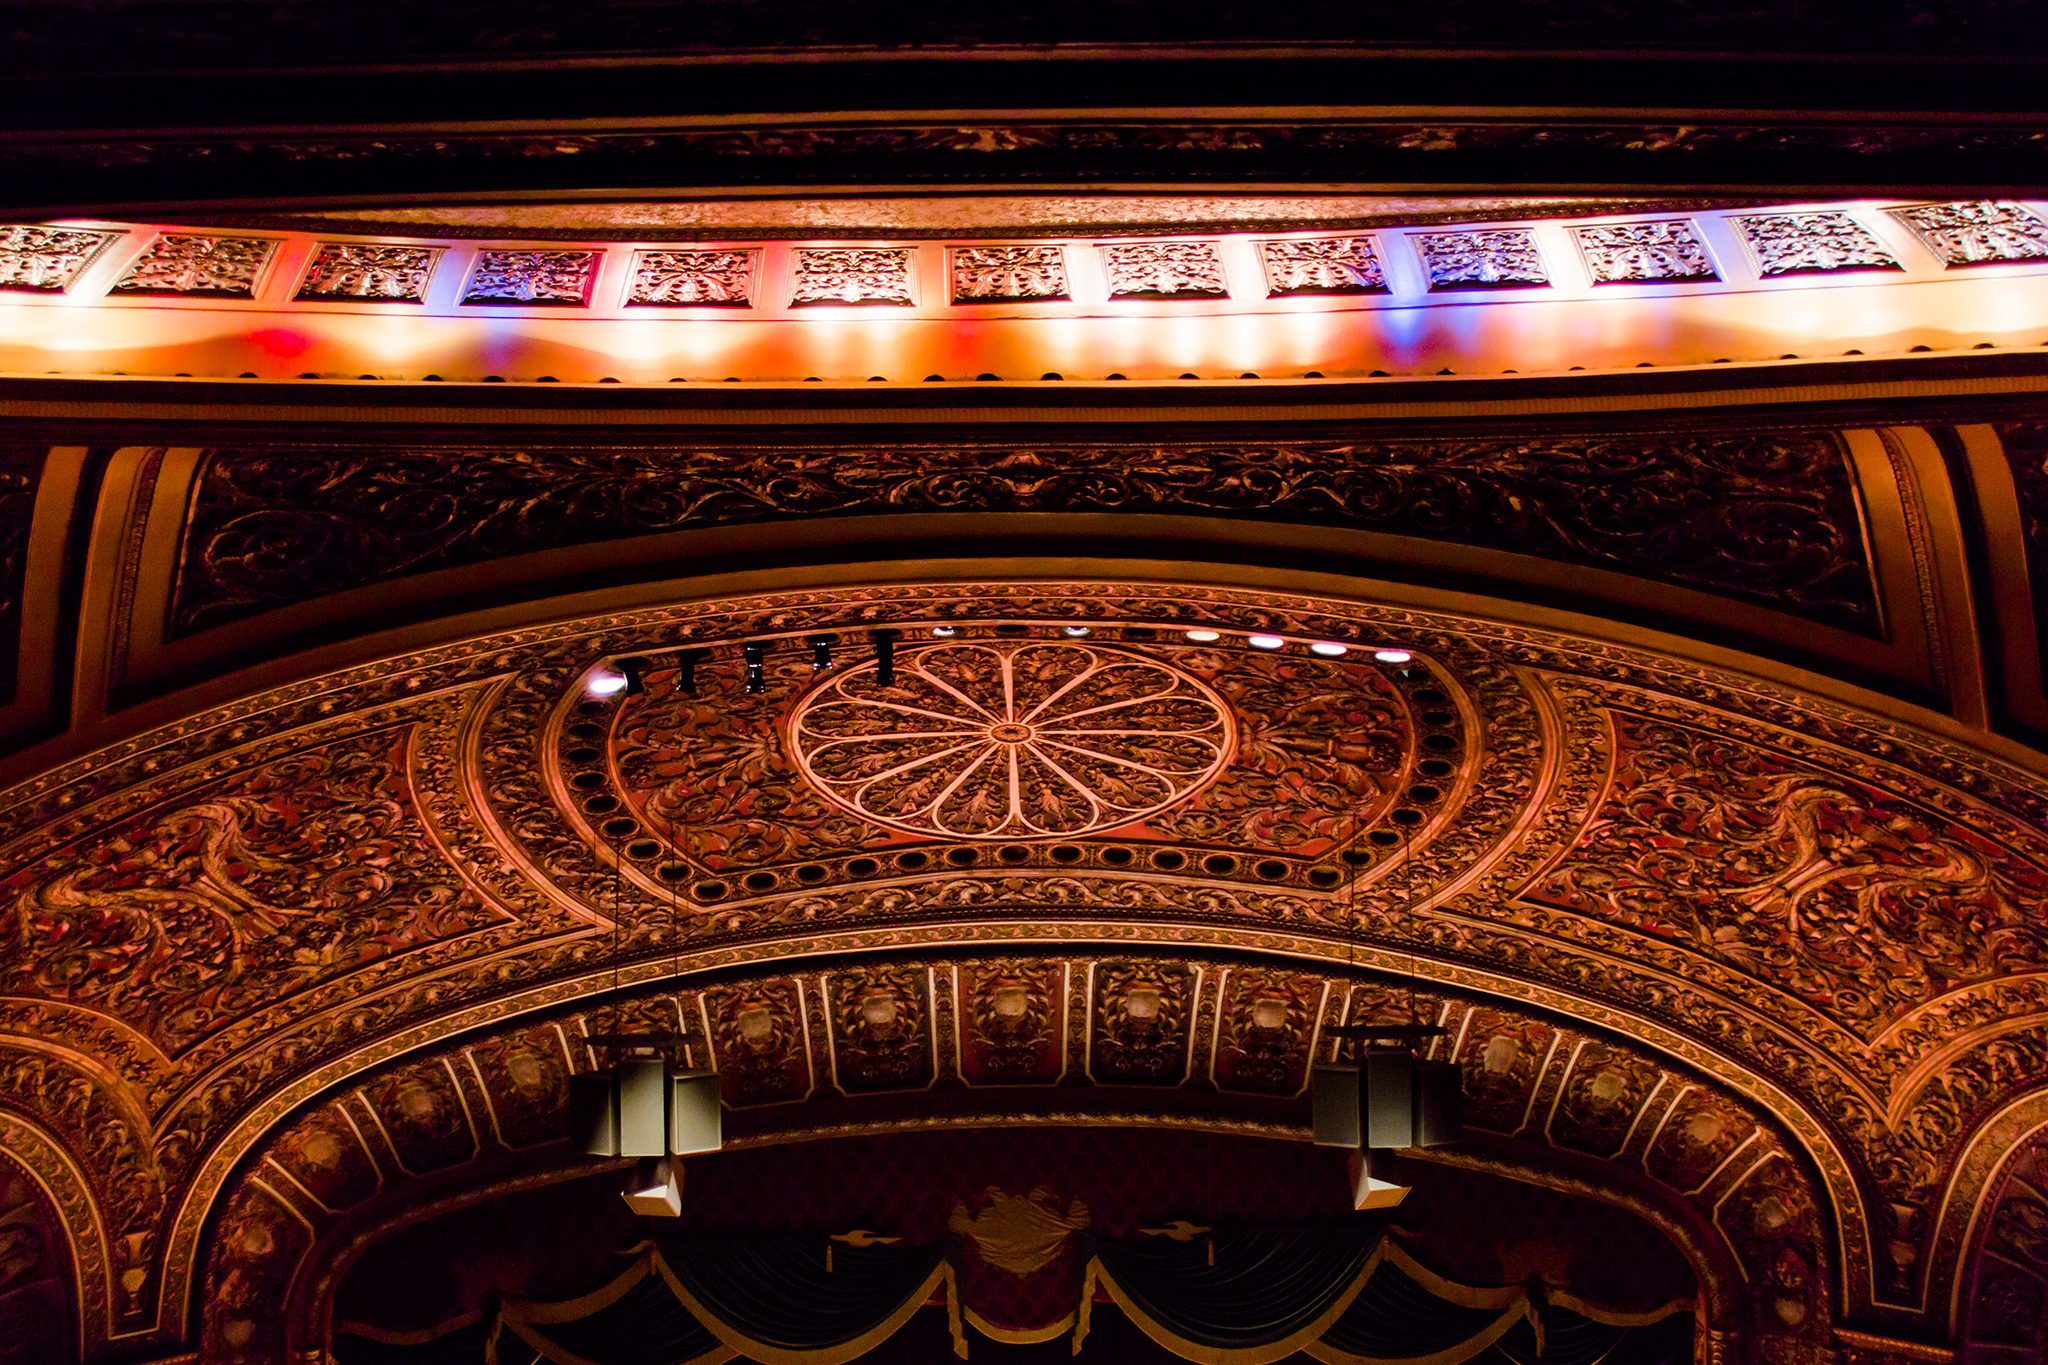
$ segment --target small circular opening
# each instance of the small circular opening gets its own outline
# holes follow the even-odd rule
[[[1444,760],[1438,759],[1426,759],[1417,764],[1417,770],[1424,775],[1435,778],[1444,778],[1450,776],[1455,770],[1454,765]]]
[[[585,764],[594,762],[601,756],[601,752],[597,748],[586,746],[578,746],[568,750],[565,755],[567,761],[578,764]]]
[[[1312,886],[1325,889],[1337,885],[1342,875],[1338,869],[1326,867],[1320,867],[1309,870],[1308,880]]]
[[[1411,808],[1403,807],[1393,811],[1390,817],[1394,823],[1404,826],[1413,826],[1423,822],[1424,816],[1422,812]]]
[[[1446,702],[1449,698],[1441,691],[1434,688],[1422,688],[1413,693],[1413,700],[1420,705],[1429,706],[1439,705]]]
[[[1407,794],[1410,800],[1424,804],[1433,802],[1439,799],[1441,792],[1437,787],[1427,784],[1417,784],[1409,788]]]
[[[569,785],[579,790],[591,790],[601,785],[604,780],[604,776],[601,772],[593,771],[584,771],[572,775],[569,780]]]
[[[997,856],[1002,862],[1012,865],[1022,864],[1028,861],[1030,856],[1030,850],[1026,847],[1015,845],[1009,845],[1000,849]]]
[[[572,724],[567,727],[566,733],[575,738],[588,739],[594,739],[603,736],[603,727],[593,723],[585,721]]]
[[[634,859],[643,861],[655,857],[661,850],[660,844],[652,840],[637,840],[627,846],[625,850],[628,856]]]
[[[899,868],[909,871],[915,871],[925,868],[930,862],[929,855],[924,852],[915,850],[902,853],[896,857],[895,862]]]
[[[1256,875],[1263,879],[1270,880],[1278,880],[1286,876],[1288,869],[1285,863],[1275,860],[1262,860],[1253,867]]]
[[[656,876],[665,882],[676,883],[685,879],[689,874],[688,864],[676,861],[667,861],[657,865],[655,870]]]
[[[758,892],[770,890],[776,885],[776,877],[771,873],[762,871],[749,874],[744,880],[744,885],[750,890]]]
[[[601,827],[606,835],[615,838],[626,838],[638,832],[640,827],[638,821],[629,816],[621,816],[605,821]]]
[[[827,870],[824,866],[816,864],[808,864],[799,867],[796,872],[798,880],[805,883],[816,883],[824,880],[827,875]]]
[[[1203,869],[1213,875],[1227,875],[1237,868],[1237,858],[1224,854],[1213,854],[1203,859]]]
[[[879,870],[880,865],[877,860],[867,857],[861,857],[851,860],[847,865],[847,871],[852,875],[859,877],[871,876]]]
[[[946,855],[946,860],[956,866],[970,866],[979,861],[979,851],[975,849],[966,847],[957,847],[949,850]]]
[[[1375,829],[1369,833],[1368,838],[1371,843],[1384,847],[1389,847],[1401,842],[1401,836],[1395,831],[1383,829]]]
[[[1101,854],[1102,861],[1113,866],[1125,866],[1133,861],[1133,851],[1127,847],[1113,846],[1103,850]]]
[[[1438,753],[1454,751],[1458,746],[1458,741],[1454,736],[1439,733],[1425,736],[1422,742],[1424,748]]]
[[[725,883],[717,881],[699,882],[692,890],[693,897],[700,900],[716,900],[725,896],[729,890]]]
[[[1049,852],[1049,856],[1054,863],[1065,864],[1072,864],[1078,862],[1082,856],[1082,850],[1078,847],[1070,845],[1060,845],[1052,848]]]
[[[1177,871],[1186,865],[1187,859],[1185,854],[1177,850],[1168,850],[1156,851],[1150,859],[1157,868],[1167,871]]]

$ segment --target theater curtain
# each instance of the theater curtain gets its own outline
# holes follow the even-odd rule
[[[1329,1365],[1461,1365],[1493,1347],[1489,1365],[1690,1365],[1693,1328],[1691,1302],[1675,1302],[1649,1313],[1616,1313],[1540,1286],[1471,1287],[1437,1277],[1371,1228],[1225,1228],[1187,1241],[1154,1238],[1084,1242],[1085,1270],[1077,1277],[1074,1351],[1081,1351],[1098,1288],[1142,1331],[1178,1356],[1207,1365],[1269,1365],[1299,1351]],[[843,1365],[885,1341],[943,1288],[955,1353],[968,1355],[956,1277],[946,1246],[833,1248],[821,1235],[674,1240],[645,1247],[630,1269],[599,1291],[564,1303],[509,1300],[423,1332],[401,1333],[337,1323],[333,1354],[340,1365],[715,1365],[740,1357],[766,1365]]]
[[[1101,1242],[1088,1266],[1076,1336],[1077,1351],[1086,1335],[1086,1314],[1097,1283],[1148,1336],[1180,1356],[1209,1365],[1263,1365],[1290,1356],[1321,1336],[1350,1306],[1377,1267],[1382,1239],[1377,1228],[1224,1229],[1183,1243],[1160,1238],[1136,1243]]]

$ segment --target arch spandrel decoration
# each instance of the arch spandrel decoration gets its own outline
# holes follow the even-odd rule
[[[1953,742],[1772,684],[1628,649],[1464,618],[1282,594],[1186,585],[1071,582],[816,590],[701,602],[515,632],[383,662],[237,703],[23,783],[0,817],[13,893],[48,916],[78,912],[65,887],[108,898],[137,941],[228,944],[224,968],[174,1002],[123,991],[119,974],[36,976],[37,941],[15,939],[14,1017],[61,1031],[101,1068],[69,1088],[121,1117],[95,1131],[67,1133],[106,1210],[120,1210],[119,1149],[141,1153],[164,1198],[109,1230],[145,1267],[134,1322],[168,1341],[190,1297],[201,1228],[237,1162],[288,1114],[378,1064],[607,985],[615,918],[632,982],[780,958],[929,943],[1168,942],[1393,965],[1630,1036],[1775,1116],[1841,1231],[1840,1247],[1782,1275],[1825,1277],[1855,1320],[1905,1321],[1954,1274],[1953,1255],[1931,1245],[1934,1197],[1978,1118],[2039,1075],[2009,1063],[2039,1042],[2004,1006],[2039,989],[2023,921],[1975,981],[1940,979],[1899,924],[2026,920],[2047,800],[2036,781]],[[1140,822],[1057,839],[951,840],[863,824],[805,779],[786,748],[790,707],[815,684],[801,636],[831,630],[851,649],[872,624],[957,628],[959,640],[1060,639],[1078,619],[1094,642],[1191,676],[1230,706],[1235,745],[1215,778]],[[1086,987],[1024,974],[916,1018],[914,1036],[992,1070],[1080,1077],[1099,1059],[1039,1036],[973,1033],[967,1011],[1066,1024],[1098,1006]],[[1865,1009],[1776,966],[1808,950],[1782,935],[1790,917],[1753,912],[1796,899],[1836,917],[1870,904],[1865,931],[1902,967],[1887,998]],[[858,1092],[894,1065],[888,1038],[845,1053],[728,1052],[734,1078],[783,1103]],[[581,681],[601,659],[712,648],[688,706],[659,666],[650,673],[644,734],[583,716]],[[1646,828],[1674,835],[1697,865],[1753,877],[1753,911],[1721,920],[1621,857]],[[715,1026],[758,1044],[874,991],[822,979],[808,993],[765,985]],[[1600,1093],[1655,1091],[1672,1112],[1637,1160],[1669,1166],[1682,1135],[1732,1132],[1695,1092],[1616,1065]],[[1246,1047],[1243,1027],[1194,1009],[1183,1047],[1227,1059],[1233,1082],[1294,1075],[1295,1057]],[[265,880],[358,897],[383,930],[373,945],[276,909]],[[726,745],[731,773],[661,772],[665,728]],[[1332,638],[1413,648],[1411,667],[1315,658],[1299,643]],[[365,774],[337,808],[296,792],[289,773],[325,763]],[[1276,654],[1184,639],[1185,629],[1278,633],[1296,644]],[[680,814],[646,858],[603,820]],[[1360,804],[1373,857],[1355,871],[1326,855]],[[771,638],[764,693],[740,690],[736,641]],[[368,848],[431,895],[391,899],[356,861]],[[1596,1124],[1547,1137],[1593,1160],[1622,1139]],[[1283,991],[1246,1006],[1290,1020],[1320,1007]],[[1701,743],[1741,761],[1678,770]],[[1647,802],[1653,768],[1680,801]],[[1138,1052],[1106,1068],[1142,1080]],[[1891,1123],[1921,1093],[1943,1098]],[[1672,825],[1667,809],[1718,816]],[[239,831],[247,857],[219,858]]]

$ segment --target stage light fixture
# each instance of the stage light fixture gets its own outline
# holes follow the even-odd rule
[[[1326,657],[1341,657],[1349,653],[1349,647],[1338,642],[1325,641],[1311,643],[1310,648],[1313,653]]]
[[[837,639],[836,635],[828,634],[808,636],[805,642],[812,648],[812,668],[814,673],[826,671],[832,667],[832,649]]]
[[[895,686],[895,646],[901,632],[890,628],[873,630],[870,634],[875,654],[875,680],[877,686],[885,688]]]
[[[622,674],[609,671],[602,671],[591,675],[586,685],[588,693],[598,697],[611,697],[628,687],[628,679]]]
[[[931,633],[934,637],[943,638],[952,638],[958,635],[958,628],[950,625],[942,625],[932,627]]]
[[[644,676],[648,661],[644,658],[635,656],[618,660],[618,668],[624,679],[623,694],[628,697],[642,695],[646,691]]]
[[[1380,662],[1390,664],[1403,664],[1411,661],[1413,656],[1411,652],[1399,649],[1380,649],[1375,651],[1374,658]]]
[[[1067,637],[1080,638],[1089,635],[1090,627],[1083,625],[1068,625],[1063,628],[1063,632]]]
[[[1185,638],[1192,642],[1203,643],[1210,643],[1220,639],[1220,633],[1214,630],[1202,629],[1191,629],[1184,632]]]
[[[1281,637],[1261,634],[1247,636],[1247,643],[1253,647],[1265,650],[1277,650],[1283,648],[1287,642]]]
[[[699,664],[708,657],[709,651],[701,648],[680,650],[676,656],[676,692],[693,697],[697,694],[697,682],[696,671]]]
[[[742,649],[745,666],[744,689],[747,694],[760,694],[766,691],[764,668],[765,642],[748,642],[743,644]]]

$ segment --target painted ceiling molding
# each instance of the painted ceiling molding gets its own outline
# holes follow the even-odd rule
[[[16,913],[1,1017],[9,1103],[39,1116],[84,1171],[134,1286],[117,1295],[115,1331],[153,1332],[178,1319],[207,1211],[248,1150],[288,1114],[386,1061],[626,982],[892,946],[1176,943],[1400,970],[1622,1034],[1776,1117],[1842,1223],[1831,1263],[1852,1319],[1908,1320],[1947,1292],[1955,1251],[1931,1244],[1936,1199],[1974,1199],[1946,1176],[1983,1118],[2038,1084],[2047,1039],[2041,935],[2048,788],[1978,750],[1832,701],[1645,652],[1469,618],[1313,597],[1183,584],[1073,581],[821,589],[702,601],[512,631],[295,684],[184,720],[18,784],[0,807],[0,858]],[[593,670],[626,655],[654,657],[644,695],[602,702],[585,690]],[[903,629],[897,689],[876,688],[863,639],[879,623]],[[694,697],[681,690],[672,659],[677,648],[707,648]],[[761,692],[741,688],[740,642],[764,644]],[[834,669],[814,675],[806,638],[838,634]],[[1401,666],[1370,661],[1375,645],[1414,651]],[[1309,652],[1315,641],[1349,641],[1342,658]]]

